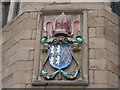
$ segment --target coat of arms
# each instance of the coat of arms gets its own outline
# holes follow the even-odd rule
[[[44,23],[43,28],[43,34],[40,42],[42,45],[43,49],[42,50],[42,54],[43,52],[46,56],[43,59],[43,68],[41,70],[41,74],[45,79],[49,80],[54,79],[54,78],[58,73],[64,76],[66,79],[71,80],[75,79],[80,72],[79,59],[80,52],[82,48],[81,49],[81,45],[83,41],[81,34],[80,27],[80,21],[78,20],[73,20],[71,23],[70,21],[64,13],[64,12],[57,18],[56,18],[54,23],[48,21]],[[69,67],[74,59],[75,63],[76,63],[75,68],[75,69],[72,73],[64,71],[64,69],[69,68]],[[45,70],[46,64],[46,62],[49,62],[49,65],[57,71],[50,73],[49,73]],[[76,39],[72,38],[74,37],[74,32],[77,32]],[[77,29],[74,29],[75,25],[77,26]],[[49,30],[47,30],[47,26],[49,26]],[[60,77],[59,79],[61,79]]]

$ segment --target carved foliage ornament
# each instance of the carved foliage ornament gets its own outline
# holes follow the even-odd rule
[[[42,49],[42,54],[45,54],[46,57],[43,58],[43,65],[41,70],[41,74],[45,79],[49,80],[54,79],[57,74],[59,74],[59,79],[63,79],[60,77],[63,76],[67,79],[70,80],[76,79],[76,78],[80,72],[81,73],[79,62],[79,55],[82,48],[81,49],[81,45],[83,41],[83,40],[81,36],[80,25],[80,21],[78,20],[73,20],[71,24],[70,21],[64,13],[64,11],[55,21],[53,26],[53,23],[48,21],[44,23],[43,29],[43,35],[40,42],[41,43],[43,48]],[[76,65],[75,66],[74,71],[72,73],[64,71],[64,69],[69,68],[69,67],[74,59]],[[46,63],[49,62],[49,64],[52,68],[56,70],[55,72],[49,73],[47,72],[46,67]],[[77,33],[75,41],[73,37],[74,35],[74,28],[76,24],[77,28],[77,30],[76,28]],[[47,30],[47,28],[49,25],[49,30]],[[71,27],[71,31],[70,29]]]

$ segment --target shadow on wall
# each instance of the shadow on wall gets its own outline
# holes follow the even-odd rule
[[[118,2],[113,2],[111,3],[111,7],[113,12],[120,16],[120,1]]]
[[[111,5],[112,11],[118,15],[119,16],[118,20],[119,18],[118,23],[118,27],[119,25],[118,30],[118,54],[119,52],[118,56],[119,54],[118,59],[118,64],[119,66],[118,66],[119,80],[118,79],[119,82],[118,83],[120,88],[120,0],[119,2],[112,2]]]
[[[119,66],[118,66],[119,68],[118,68],[118,73],[119,73],[119,80],[118,80],[119,88],[120,88],[120,7],[119,7],[119,18],[118,18],[118,25],[119,27],[118,27],[118,54],[119,56],[118,56],[118,64]],[[119,3],[120,4],[120,3]],[[119,6],[120,6],[120,5]]]

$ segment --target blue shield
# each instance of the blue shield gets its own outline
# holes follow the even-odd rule
[[[49,62],[52,67],[60,70],[66,68],[67,67],[71,64],[72,60],[72,56],[70,52],[71,48],[71,44],[58,44],[56,45],[50,45],[50,50],[49,48],[50,52],[49,57]]]

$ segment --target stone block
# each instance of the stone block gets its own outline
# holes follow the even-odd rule
[[[45,5],[45,7],[43,8],[50,10],[61,10],[65,9],[68,10],[72,10],[73,7],[74,9],[74,4],[73,6],[70,4],[62,4],[56,5],[58,4],[54,4],[52,5]]]
[[[9,71],[8,74],[10,75],[18,71],[22,71],[21,72],[23,71],[26,72],[32,70],[33,66],[33,62],[31,61],[17,61],[17,62],[13,64],[9,67]]]
[[[7,31],[9,32],[5,32],[2,36],[2,44],[3,44],[9,40],[11,35],[11,31]]]
[[[105,48],[105,39],[103,38],[89,38],[89,48]]]
[[[13,83],[16,84],[26,84],[31,83],[32,76],[32,72],[28,72],[16,71],[13,76],[13,81],[14,79]],[[23,78],[20,78],[21,77]]]
[[[3,79],[2,88],[10,88],[12,86],[13,82],[13,74]]]
[[[107,83],[107,72],[102,70],[95,70],[95,83],[102,83],[100,84],[104,83],[103,84]]]
[[[15,66],[16,71],[29,71],[33,69],[33,61],[18,61],[14,64]]]
[[[14,57],[15,61],[22,60],[29,60],[29,51],[25,50],[26,51],[23,50],[21,51],[16,52],[15,56]]]
[[[107,83],[116,87],[117,89],[118,87],[118,75],[115,74],[108,71],[107,74]]]
[[[23,13],[19,16],[18,16],[16,20],[17,24],[21,23],[22,21],[29,18],[29,14],[30,13],[26,12],[24,13]]]
[[[4,78],[8,77],[9,67],[5,69],[2,71],[2,79],[6,79]]]
[[[4,57],[3,59],[5,59],[15,54],[16,50],[16,45],[13,45],[12,47],[7,50],[7,51],[3,53]]]
[[[110,52],[112,51],[106,50],[106,56],[108,60],[113,62],[117,64],[119,61],[119,56],[117,54]]]
[[[13,38],[11,38],[11,39],[7,41],[7,42],[2,45],[2,52],[4,52],[10,48],[10,47],[16,43],[16,40]]]
[[[34,48],[35,40],[21,40],[17,45],[17,51],[24,50],[33,50]]]
[[[21,28],[23,27],[19,25],[21,24],[17,24],[14,28],[11,29],[11,32],[10,37],[12,38],[13,37],[22,30]]]
[[[8,67],[9,67],[9,66],[10,61],[8,57],[6,60],[5,58],[3,62],[2,60],[2,68],[3,70]]]
[[[35,51],[30,51],[30,57],[29,55],[30,59],[28,60],[34,60],[34,57]]]
[[[99,10],[98,12],[98,16],[102,17],[103,16],[108,19],[112,21],[113,23],[118,24],[118,16],[112,13],[108,12],[109,11],[107,8],[107,12],[106,10]],[[108,6],[109,10],[111,8],[109,8]],[[107,6],[106,5],[106,7],[107,7]]]
[[[112,33],[109,32],[105,34],[105,39],[109,40],[117,44],[119,43],[118,40],[119,40],[118,35],[118,34],[113,33],[113,36]]]
[[[36,12],[30,12],[29,14],[29,18],[32,19],[37,19],[37,17],[38,13]]]
[[[96,36],[96,32],[95,34],[96,31],[95,28],[89,28],[89,37],[95,37]]]
[[[90,49],[89,52],[89,58],[95,58],[95,49]]]
[[[20,13],[21,13],[29,11],[35,11],[40,10],[44,8],[44,4],[46,3],[41,4],[43,3],[38,2],[36,3],[32,2],[32,4],[29,4],[25,5],[22,9],[21,7]]]
[[[89,3],[87,2],[88,3],[84,2],[76,2],[77,3],[72,3],[73,9],[93,9],[93,10],[97,9],[95,10],[99,9],[103,9],[104,7],[103,3],[101,2],[98,3],[94,2]],[[75,2],[74,0],[71,0],[71,2]]]
[[[8,76],[9,75],[10,76],[11,75],[16,71],[15,64],[13,64],[9,66]]]
[[[100,17],[96,17],[94,18],[90,18],[88,19],[88,23],[89,27],[93,27],[104,26],[104,18]]]
[[[106,59],[98,59],[100,60],[94,59],[90,59],[89,67],[90,66],[89,68],[91,69],[104,70],[106,69]]]
[[[109,40],[106,40],[106,49],[113,53],[118,54],[118,45],[113,42]]]
[[[15,84],[10,87],[12,88],[16,88],[14,89],[18,88],[16,89],[21,88],[24,90],[27,90],[25,88],[25,84]]]
[[[102,88],[107,88],[107,84],[90,84],[90,85],[86,87],[88,88],[99,88],[104,89]]]
[[[58,3],[69,3],[71,1],[69,0],[59,0],[61,1],[57,0],[52,0],[53,2]]]
[[[90,10],[92,11],[88,11],[88,17],[96,17],[97,15],[97,10]]]
[[[36,37],[36,30],[33,30],[32,33],[32,39],[35,39]]]
[[[25,30],[35,30],[37,27],[37,20],[31,19],[27,19],[23,20],[19,25],[23,28],[20,29]]]
[[[14,37],[16,41],[27,39],[31,39],[32,30],[22,30],[22,31],[15,35],[15,37]]]
[[[104,28],[105,27],[96,27],[95,32],[96,36],[94,37],[100,38],[104,38],[105,33],[103,32],[105,31]]]
[[[118,62],[115,63],[111,61],[108,60],[106,66],[106,68],[107,70],[117,74],[119,74],[118,70],[120,69],[118,65],[119,64],[115,64]]]
[[[119,26],[113,23],[111,24],[112,28],[112,29],[114,32],[119,34]]]
[[[111,15],[112,13],[113,18],[116,18],[117,17],[117,13],[116,15],[112,10],[111,6],[107,5],[105,5],[105,8],[104,8],[106,12],[110,13]]]
[[[89,81],[90,83],[94,83],[94,71],[93,70],[89,70]]]
[[[39,88],[41,90],[45,90],[46,87],[44,86],[33,86],[30,84],[26,84],[26,90],[29,90],[30,88],[34,88],[35,90]]]
[[[116,88],[116,86],[114,86],[108,83],[107,86],[107,88]]]
[[[95,49],[95,58],[98,59],[102,59],[106,58],[106,50],[104,49]]]

